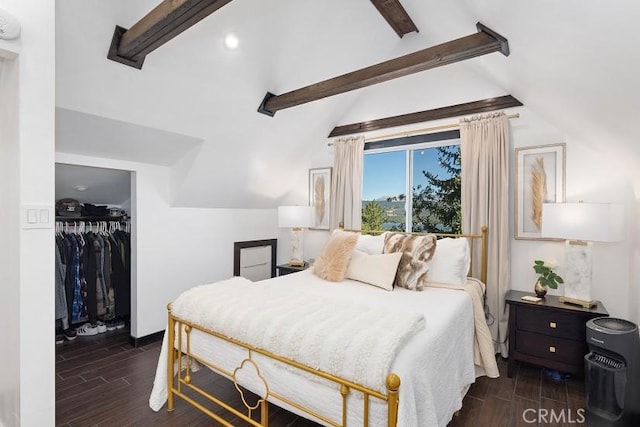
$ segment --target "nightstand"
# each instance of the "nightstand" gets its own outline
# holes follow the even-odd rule
[[[596,306],[588,309],[559,302],[557,296],[547,295],[539,302],[533,303],[522,300],[521,297],[527,295],[536,296],[532,293],[510,290],[506,297],[506,302],[509,307],[509,346],[508,377],[512,377],[515,373],[517,360],[564,372],[569,372],[581,376],[584,372],[584,356],[588,351],[586,340],[586,322],[592,318],[609,315],[602,303],[598,301]]]
[[[290,266],[289,264],[277,265],[276,268],[277,272],[277,276],[281,276],[293,273],[302,271],[308,268],[309,268],[309,263],[305,262],[306,263],[302,266]]]

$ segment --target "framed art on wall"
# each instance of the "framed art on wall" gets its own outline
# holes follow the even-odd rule
[[[515,214],[514,225],[516,239],[545,240],[556,240],[541,237],[542,213],[542,203],[559,203],[564,202],[565,194],[565,143],[548,145],[516,148],[515,153],[515,195],[514,210]]]
[[[329,220],[330,214],[330,199],[331,183],[332,167],[325,168],[317,168],[309,170],[309,206],[313,207],[313,223],[310,228],[314,229],[329,230],[330,226]]]

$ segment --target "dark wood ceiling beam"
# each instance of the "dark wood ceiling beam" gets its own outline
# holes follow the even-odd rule
[[[506,108],[521,106],[523,105],[520,101],[510,95],[507,95],[499,97],[491,98],[460,104],[412,113],[368,121],[338,126],[333,129],[328,137],[334,137],[360,133],[424,122],[435,120],[499,110]]]
[[[368,86],[433,68],[469,59],[494,52],[502,52],[505,56],[509,55],[508,40],[478,22],[478,32],[474,34],[425,49],[317,83],[276,96],[268,91],[257,111],[272,117],[277,111]]]
[[[128,30],[116,25],[107,58],[136,68],[141,69],[145,58],[151,52],[230,2],[232,0],[165,0],[142,18]]]
[[[370,0],[387,22],[398,35],[401,39],[406,34],[413,32],[418,32],[418,29],[402,5],[399,0]]]

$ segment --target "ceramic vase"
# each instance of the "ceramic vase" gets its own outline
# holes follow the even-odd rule
[[[534,290],[537,296],[541,298],[544,298],[547,292],[547,288],[544,286],[543,287],[539,281],[536,281],[534,288]]]

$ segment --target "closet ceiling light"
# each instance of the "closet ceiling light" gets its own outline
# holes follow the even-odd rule
[[[225,45],[228,49],[233,50],[237,48],[239,44],[239,41],[236,35],[232,33],[230,33],[225,37],[224,42]]]
[[[84,192],[88,190],[89,188],[88,186],[82,185],[78,185],[74,187],[75,190],[80,192]]]

